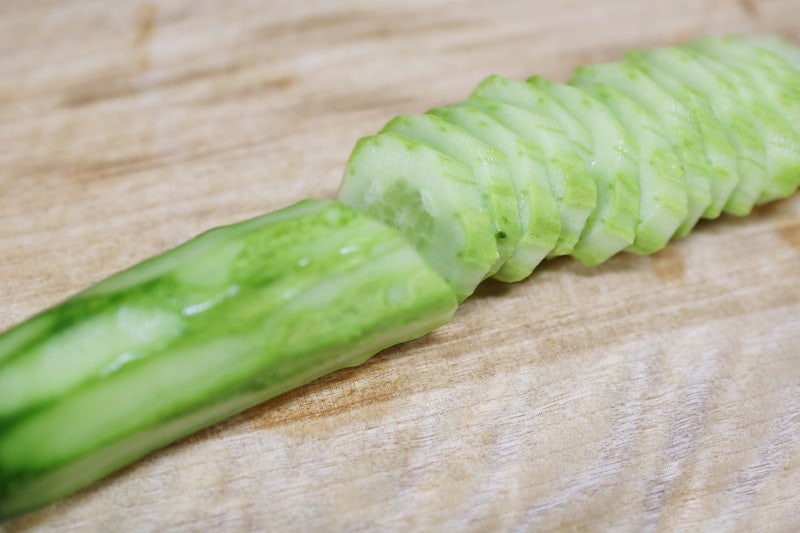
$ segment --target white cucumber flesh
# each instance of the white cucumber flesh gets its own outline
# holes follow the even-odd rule
[[[549,117],[502,102],[472,95],[465,103],[489,115],[519,135],[532,145],[540,147],[545,155],[548,174],[561,219],[561,234],[550,256],[571,254],[596,203],[596,186],[594,180],[568,137],[559,123]]]
[[[391,226],[399,229],[449,284],[462,300],[472,294],[479,283],[489,275],[499,262],[499,256],[494,228],[483,188],[470,167],[423,143],[392,132],[386,132],[359,140],[348,161],[338,195],[339,200]]]
[[[731,192],[738,182],[736,160],[733,149],[716,119],[698,112],[697,105],[691,103],[693,96],[684,91],[677,96],[678,100],[664,87],[628,61],[622,61],[577,68],[571,79],[585,83],[602,83],[611,87],[635,101],[660,119],[664,126],[664,134],[671,142],[680,159],[685,173],[684,178],[687,189],[687,215],[677,230],[675,236],[682,236],[689,233],[701,216],[715,218],[719,215]],[[720,144],[720,138],[727,144]]]
[[[606,105],[582,89],[554,82],[543,77],[535,76],[528,79],[528,83],[552,96],[576,119],[585,125],[592,135],[592,152],[584,155],[584,161],[596,180],[597,192],[597,206],[587,221],[587,225],[571,255],[587,266],[593,266],[603,262],[634,243],[639,213],[638,157],[633,141]]]
[[[698,54],[699,58],[710,70],[733,81],[742,97],[743,111],[751,114],[755,126],[765,143],[766,152],[767,180],[764,184],[757,203],[763,203],[791,195],[800,184],[800,137],[798,133],[799,123],[793,124],[791,119],[800,117],[800,76],[794,76],[781,82],[769,80],[780,72],[780,57],[768,64],[770,52],[758,54],[758,50],[747,46],[739,46],[738,40],[698,39],[685,46]]]
[[[710,108],[725,130],[736,152],[739,180],[725,207],[725,211],[737,215],[745,215],[750,212],[760,196],[762,186],[767,180],[766,157],[766,147],[752,122],[751,118],[741,112],[741,103],[737,89],[730,81],[710,71],[691,53],[678,47],[643,50],[641,59],[653,72],[657,71],[674,78],[691,90],[707,95]]]
[[[515,185],[517,195],[521,227],[521,235],[514,254],[505,266],[513,265],[518,268],[512,272],[506,267],[493,276],[502,281],[519,281],[529,276],[533,270],[554,248],[561,232],[561,220],[544,161],[545,157],[541,149],[523,141],[521,137],[486,113],[465,104],[454,104],[444,107],[433,109],[428,112],[462,128],[506,156]]]
[[[683,165],[671,142],[663,133],[664,125],[636,102],[613,88],[603,84],[583,83],[579,70],[569,82],[592,93],[608,106],[635,140],[639,151],[639,219],[636,229],[635,241],[626,251],[643,254],[653,253],[665,247],[688,215],[687,190]]]
[[[515,264],[509,264],[520,237],[521,231],[517,193],[506,156],[473,136],[463,129],[431,114],[403,115],[396,117],[384,126],[382,132],[393,132],[423,143],[470,167],[474,173],[475,181],[485,199],[486,205],[493,223],[493,231],[499,256],[498,262],[490,269],[489,274],[504,278],[504,274],[518,270],[519,266]]]

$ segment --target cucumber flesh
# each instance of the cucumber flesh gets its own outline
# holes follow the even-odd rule
[[[339,200],[401,231],[455,291],[461,301],[470,295],[481,281],[489,276],[500,260],[493,223],[488,206],[488,200],[470,167],[423,143],[392,132],[386,132],[359,140],[348,162],[338,195]]]
[[[544,161],[545,157],[540,148],[524,142],[518,135],[490,116],[465,104],[454,104],[444,107],[433,109],[428,112],[460,127],[506,156],[516,188],[521,225],[521,235],[514,254],[505,266],[516,265],[518,270],[512,272],[505,268],[493,276],[502,281],[517,281],[528,277],[536,266],[553,250],[561,232],[561,220]]]
[[[571,254],[586,266],[597,265],[634,243],[639,211],[638,157],[635,144],[607,106],[593,96],[579,88],[557,83],[538,76],[527,79],[528,83],[557,99],[572,116],[585,125],[592,135],[592,148],[590,153],[583,154],[585,163],[597,181],[597,206],[587,221],[586,227]]]
[[[273,213],[235,225],[213,230],[68,300],[33,320],[47,325],[37,332],[23,325],[0,336],[0,378],[4,393],[0,397],[0,517],[9,517],[35,508],[80,488],[115,469],[192,432],[337,369],[359,364],[384,347],[420,336],[450,320],[457,304],[455,294],[398,231],[371,219],[336,201],[307,200]],[[5,388],[21,377],[27,382],[24,388]]]
[[[561,234],[550,256],[571,254],[596,203],[596,190],[594,181],[570,140],[559,123],[549,117],[502,102],[473,95],[465,103],[487,114],[516,133],[527,142],[541,148],[546,158],[545,163],[561,219]]]
[[[664,125],[635,101],[605,84],[584,83],[579,70],[569,82],[589,91],[608,106],[628,131],[637,141],[640,165],[639,174],[640,195],[639,202],[639,221],[637,225],[635,242],[626,250],[636,253],[645,254],[653,253],[664,248],[688,214],[685,174],[681,160],[674,150],[671,141],[664,136]]]
[[[709,95],[708,100],[711,110],[724,128],[736,151],[739,182],[725,205],[725,211],[737,215],[744,215],[750,212],[760,196],[762,184],[767,181],[766,158],[766,148],[750,118],[742,114],[740,97],[736,88],[727,80],[711,72],[697,59],[695,54],[678,47],[645,50],[641,54],[641,60],[649,67],[651,72],[659,72],[673,77],[686,87],[702,94]]]
[[[469,166],[474,173],[475,181],[484,197],[493,223],[493,231],[499,256],[498,262],[490,269],[489,274],[502,276],[519,269],[519,265],[510,262],[520,238],[521,229],[516,190],[505,155],[479,140],[461,128],[431,114],[422,115],[401,115],[388,122],[381,132],[393,132],[423,143]]]
[[[586,161],[593,156],[593,144],[592,135],[585,124],[566,109],[560,101],[537,86],[533,84],[497,75],[491,75],[485,79],[477,86],[472,95],[500,101],[550,117],[560,124],[581,157]]]
[[[687,215],[676,231],[675,237],[686,235],[695,225],[701,216],[717,218],[737,182],[736,165],[733,149],[715,117],[701,113],[702,107],[694,104],[689,107],[675,98],[660,84],[630,62],[622,61],[578,68],[571,79],[585,83],[604,83],[632,99],[658,117],[664,125],[664,134],[671,142],[680,159],[685,173],[684,178],[687,190]],[[680,96],[684,101],[692,99],[684,89]]]
[[[780,37],[772,35],[752,35],[746,36],[730,37],[743,42],[750,46],[753,46],[770,52],[782,58],[795,70],[800,74],[800,47],[793,43]]]
[[[732,80],[742,96],[743,111],[752,113],[754,125],[764,141],[766,150],[767,180],[763,186],[757,203],[763,203],[791,195],[800,184],[800,138],[798,132],[799,122],[793,127],[791,121],[786,119],[794,114],[795,120],[800,114],[800,75],[775,82],[769,80],[780,72],[780,60],[767,63],[770,53],[766,52],[758,54],[758,50],[748,46],[738,46],[738,41],[732,39],[724,41],[706,38],[693,41],[685,46],[698,54],[705,65],[716,73]]]

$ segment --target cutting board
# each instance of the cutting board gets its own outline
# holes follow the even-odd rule
[[[358,368],[338,372],[186,438],[49,507],[2,525],[4,531],[245,531],[446,531],[615,530],[790,531],[800,526],[800,195],[756,209],[752,216],[702,222],[692,234],[650,257],[622,254],[594,269],[565,258],[547,262],[526,281],[511,285],[487,281],[458,311],[454,320],[426,337],[386,350]],[[563,81],[578,64],[618,59],[625,49],[674,43],[703,33],[772,32],[800,42],[800,4],[795,0],[628,0],[548,2],[509,1],[299,2],[125,2],[44,0],[0,3],[0,331],[98,280],[210,228],[283,207],[305,197],[332,198],[355,139],[376,132],[390,118],[462,99],[491,72],[519,78],[536,73]]]

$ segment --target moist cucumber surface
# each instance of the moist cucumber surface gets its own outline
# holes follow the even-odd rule
[[[596,205],[596,185],[586,166],[560,124],[548,116],[499,101],[473,95],[465,103],[489,115],[508,127],[519,135],[526,141],[541,148],[546,158],[545,162],[561,220],[561,234],[550,256],[564,255],[572,253],[590,215]]]
[[[533,84],[497,75],[492,75],[480,82],[471,95],[500,101],[550,117],[558,123],[569,138],[579,155],[585,160],[592,157],[593,149],[593,141],[592,134],[584,123],[567,110],[559,100],[541,88]]]
[[[664,247],[687,217],[687,190],[683,166],[670,141],[664,134],[664,125],[635,101],[605,84],[583,83],[579,77],[574,77],[570,82],[590,92],[607,105],[637,142],[639,153],[639,216],[634,243],[626,250],[637,253],[650,254]]]
[[[632,99],[659,118],[664,126],[664,135],[671,141],[684,169],[684,179],[687,189],[687,215],[676,232],[676,236],[687,235],[702,215],[711,218],[718,216],[738,181],[734,150],[717,120],[699,104],[693,101],[696,96],[674,88],[683,102],[673,97],[670,91],[649,76],[646,68],[640,69],[626,61],[580,67],[575,70],[571,80],[578,84],[601,83],[606,84]]]
[[[739,180],[724,209],[734,214],[743,215],[750,212],[760,196],[762,186],[769,179],[766,166],[766,148],[747,112],[743,112],[738,91],[730,81],[709,71],[697,58],[695,54],[680,46],[642,51],[640,58],[653,72],[659,72],[672,77],[681,82],[685,87],[709,96],[708,101],[711,110],[723,127],[737,154],[737,164]]]
[[[416,247],[429,263],[450,285],[461,300],[473,293],[478,284],[495,270],[500,259],[487,195],[470,167],[423,143],[393,132],[385,132],[359,141],[349,159],[338,195],[339,200],[401,231]]]
[[[783,90],[772,91],[776,85],[768,81],[768,77],[774,72],[780,72],[780,66],[773,61],[771,66],[763,69],[758,66],[766,64],[766,60],[755,62],[747,61],[739,55],[736,62],[732,60],[737,48],[735,41],[726,45],[717,46],[717,40],[695,40],[687,45],[709,69],[717,74],[733,81],[742,97],[742,105],[753,117],[753,123],[765,144],[766,154],[766,170],[769,178],[762,188],[757,204],[785,197],[793,193],[800,183],[800,140],[796,129],[786,117],[790,115],[793,107],[782,102],[793,102],[800,105],[795,93],[785,99]],[[790,79],[785,87],[795,87],[800,91],[799,79]],[[742,68],[742,59],[747,69]],[[777,87],[784,87],[780,83]]]
[[[58,498],[155,449],[217,421],[337,369],[359,364],[384,347],[417,337],[449,321],[457,305],[455,293],[399,232],[336,201],[307,200],[271,214],[211,231],[175,249],[98,284],[0,337],[0,513],[0,517],[12,516]]]
[[[382,132],[393,132],[421,142],[469,166],[473,171],[476,184],[480,187],[491,218],[499,257],[498,262],[490,269],[489,274],[497,274],[501,279],[509,272],[519,271],[520,266],[514,263],[513,255],[520,238],[521,230],[517,193],[506,156],[459,127],[431,114],[407,115],[395,117],[383,128]]]
[[[519,281],[529,276],[533,270],[554,248],[561,232],[561,220],[545,163],[546,156],[540,148],[525,142],[511,130],[485,113],[465,104],[455,104],[444,107],[433,109],[428,112],[462,128],[506,156],[517,193],[521,227],[520,239],[512,257],[494,277],[503,281]],[[510,265],[516,268],[513,272]]]
[[[584,154],[584,161],[596,180],[597,194],[597,206],[587,221],[586,227],[571,254],[585,265],[590,266],[598,264],[634,243],[639,211],[638,155],[633,141],[607,106],[588,93],[579,88],[557,83],[538,76],[528,78],[527,82],[558,100],[573,117],[585,125],[592,135],[591,153]]]
[[[359,140],[348,162],[337,201],[307,200],[264,216],[214,230],[106,280],[0,335],[0,519],[24,512],[63,496],[165,444],[333,370],[359,364],[384,347],[420,336],[450,320],[456,308],[489,275],[509,282],[527,277],[543,258],[570,253],[585,264],[595,264],[622,250],[649,254],[692,228],[699,217],[747,213],[756,204],[793,193],[800,179],[800,48],[780,39],[759,36],[702,39],[666,49],[631,52],[624,61],[578,69],[567,86],[536,77],[523,82],[490,75],[466,101],[391,121],[382,133]]]

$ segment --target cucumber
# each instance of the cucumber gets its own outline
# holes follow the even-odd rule
[[[601,83],[585,83],[579,69],[569,82],[590,92],[607,105],[637,142],[639,150],[639,183],[640,187],[639,216],[634,243],[625,250],[642,254],[653,253],[665,247],[678,228],[686,219],[688,213],[687,190],[682,162],[674,150],[671,142],[663,133],[664,125],[636,102],[609,86]]]
[[[638,156],[633,141],[612,113],[604,104],[588,93],[578,88],[557,83],[542,77],[535,76],[528,78],[527,82],[557,99],[574,117],[585,125],[592,135],[592,152],[584,155],[584,160],[597,181],[597,205],[572,253],[584,265],[591,266],[601,263],[634,243],[639,211]]]
[[[560,214],[561,233],[555,246],[551,252],[550,257],[572,253],[590,215],[596,204],[596,190],[594,182],[585,165],[559,123],[546,116],[502,102],[473,95],[465,103],[487,114],[516,133],[527,142],[541,148],[546,158],[545,162],[550,182]]]
[[[0,336],[0,517],[13,516],[55,500],[148,453],[179,438],[339,368],[359,364],[384,347],[420,336],[450,320],[457,305],[455,294],[399,232],[335,201],[308,200],[261,217],[210,231],[173,250],[108,279]]]
[[[736,151],[739,180],[725,206],[725,211],[737,215],[744,215],[750,212],[760,196],[762,185],[767,182],[766,157],[766,148],[750,118],[741,112],[741,103],[737,89],[730,81],[710,71],[697,59],[696,54],[678,47],[643,50],[638,59],[648,66],[651,72],[659,72],[672,77],[685,86],[684,91],[692,90],[709,96],[708,101],[711,110],[724,128]]]
[[[560,124],[579,154],[585,161],[593,156],[593,144],[592,135],[584,123],[578,119],[566,109],[560,101],[535,85],[497,75],[491,75],[479,83],[472,95],[500,101],[550,117]]]
[[[498,100],[550,117],[559,123],[572,142],[594,180],[597,197],[595,209],[588,219],[580,237],[571,254],[587,266],[598,264],[633,242],[638,214],[624,208],[627,192],[638,188],[635,178],[635,167],[629,159],[634,158],[631,141],[602,104],[587,96],[588,114],[594,118],[585,117],[584,111],[574,113],[576,89],[562,89],[560,85],[541,79],[533,78],[524,83],[492,75],[481,83],[473,94]],[[605,154],[596,137],[604,139],[618,139],[621,148],[630,150],[628,159],[617,157],[622,152],[612,150],[610,155]],[[598,133],[596,127],[604,130]]]
[[[732,36],[722,39],[727,41],[732,40],[739,41],[743,44],[758,49],[768,51],[784,60],[795,70],[800,74],[800,47],[793,43],[780,37],[772,35],[752,35],[748,36]]]
[[[767,180],[756,203],[763,203],[791,195],[800,184],[800,139],[798,132],[799,123],[792,124],[786,117],[800,118],[800,76],[792,76],[772,81],[772,77],[780,73],[780,60],[768,62],[770,53],[758,54],[758,50],[747,46],[739,46],[738,40],[698,39],[684,46],[698,53],[701,60],[710,70],[733,81],[741,94],[743,107],[754,117],[753,122],[765,143],[766,153]]]
[[[504,154],[507,158],[517,194],[521,226],[521,235],[513,256],[506,265],[513,264],[518,266],[518,270],[512,273],[503,268],[503,278],[495,274],[500,281],[519,281],[529,276],[533,270],[554,248],[561,232],[561,219],[544,162],[545,156],[540,148],[524,142],[518,135],[490,116],[465,104],[454,104],[444,107],[432,109],[427,112],[461,127],[477,138]]]
[[[398,228],[415,246],[431,265],[450,285],[462,301],[472,293],[480,282],[496,270],[500,258],[488,198],[471,167],[452,158],[425,144],[393,132],[385,132],[359,140],[348,162],[338,194],[339,200],[391,226]]]
[[[393,132],[421,142],[469,166],[474,173],[475,181],[484,197],[488,199],[487,204],[492,222],[499,258],[498,262],[488,272],[499,279],[514,279],[513,273],[521,268],[511,259],[519,241],[521,233],[520,221],[516,190],[505,155],[472,136],[461,128],[433,115],[404,115],[396,117],[384,126],[382,132]]]
[[[641,69],[626,61],[577,68],[571,79],[574,83],[602,83],[614,88],[635,101],[662,120],[666,137],[670,139],[680,159],[685,172],[684,179],[687,189],[687,216],[676,231],[676,236],[683,236],[689,233],[701,216],[714,219],[718,216],[738,181],[733,148],[715,117],[703,112],[704,107],[692,102],[694,97],[683,90],[678,93],[684,104],[673,97],[668,90],[649,76],[646,69]]]
[[[307,200],[258,218],[214,230],[102,282],[0,335],[0,518],[17,515],[57,499],[174,440],[331,371],[358,364],[386,346],[421,336],[450,320],[456,308],[490,274],[507,281],[525,278],[544,257],[571,254],[587,265],[603,261],[621,249],[645,254],[662,248],[670,237],[687,233],[700,217],[747,213],[755,204],[793,193],[800,181],[800,48],[770,36],[697,40],[678,48],[631,52],[623,62],[578,69],[567,86],[535,77],[524,83],[493,75],[482,82],[465,102],[395,119],[381,133],[359,140],[349,159],[337,200]]]

